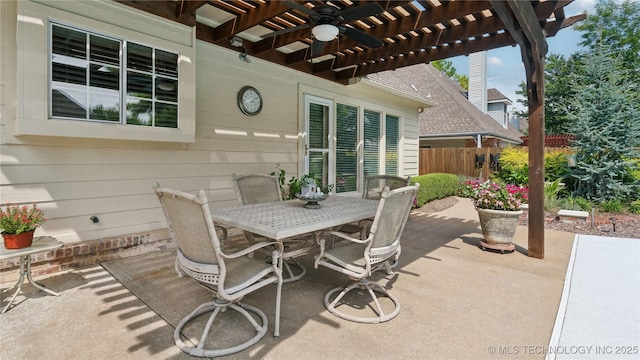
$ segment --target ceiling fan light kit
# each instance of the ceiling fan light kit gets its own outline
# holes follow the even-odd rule
[[[315,26],[312,31],[315,38],[321,41],[330,41],[336,38],[338,34],[339,30],[336,26],[328,24],[323,24]]]
[[[366,47],[377,49],[383,46],[384,42],[367,33],[352,26],[345,26],[344,24],[380,14],[385,10],[377,3],[373,2],[346,8],[341,10],[336,6],[327,3],[310,8],[294,1],[286,1],[285,4],[293,9],[306,15],[309,21],[296,26],[284,28],[262,36],[262,38],[267,38],[282,35],[287,33],[310,28],[314,38],[311,45],[311,57],[323,54],[326,43],[332,41],[340,34]]]

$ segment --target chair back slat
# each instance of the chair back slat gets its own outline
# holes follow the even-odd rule
[[[366,177],[363,192],[363,198],[372,199],[376,200],[380,199],[381,194],[385,187],[388,187],[391,191],[402,187],[409,186],[410,177],[402,177],[390,175],[374,175]]]
[[[209,211],[206,196],[202,190],[197,196],[188,193],[166,188],[156,188],[155,192],[159,199],[166,218],[171,235],[182,254],[191,261],[203,264],[220,264],[215,252],[220,251],[220,244]]]
[[[282,201],[282,197],[279,185],[279,179],[274,176],[259,174],[241,175],[231,174],[238,199],[241,205],[256,204],[277,201]]]
[[[407,220],[419,185],[407,186],[392,190],[385,188],[382,194],[377,212],[370,230],[371,243],[370,243],[369,254],[373,262],[380,261],[384,261],[395,254],[400,246],[400,238]]]

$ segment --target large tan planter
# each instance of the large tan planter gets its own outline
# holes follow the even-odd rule
[[[476,208],[479,216],[483,236],[486,243],[493,249],[503,247],[507,250],[513,250],[513,246],[512,243],[518,223],[519,218],[523,214],[523,210],[516,211],[492,210]]]

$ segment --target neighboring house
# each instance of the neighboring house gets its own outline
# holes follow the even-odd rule
[[[346,86],[253,57],[249,63],[238,58],[237,52],[196,39],[196,28],[182,25],[112,1],[46,2],[24,1],[1,1],[0,99],[2,203],[39,203],[49,221],[36,233],[54,236],[69,245],[93,244],[80,252],[98,254],[101,250],[167,241],[166,222],[152,188],[153,183],[185,191],[206,190],[212,208],[238,205],[231,179],[231,174],[268,173],[284,168],[287,179],[307,173],[321,176],[339,192],[356,194],[361,188],[365,174],[418,175],[418,110],[434,105],[420,93],[407,94],[366,80]],[[263,101],[256,116],[246,116],[239,108],[239,92],[245,85],[258,89]],[[122,84],[129,89],[125,95]]]
[[[487,114],[497,121],[499,124],[505,128],[508,128],[510,124],[509,121],[509,117],[508,106],[513,105],[512,101],[498,90],[494,88],[487,89]]]
[[[489,115],[484,113],[466,99],[466,91],[454,81],[431,65],[421,64],[375,74],[371,74],[367,77],[374,81],[392,86],[408,88],[416,95],[420,94],[436,104],[436,106],[422,109],[419,119],[420,147],[478,147],[478,141],[485,147],[500,147],[518,144],[522,142],[520,133],[511,127],[503,127]]]

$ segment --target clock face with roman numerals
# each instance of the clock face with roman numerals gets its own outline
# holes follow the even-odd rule
[[[238,105],[241,111],[246,115],[252,116],[257,114],[261,111],[263,103],[261,95],[258,90],[253,87],[249,86],[245,86],[239,91],[238,96]]]

